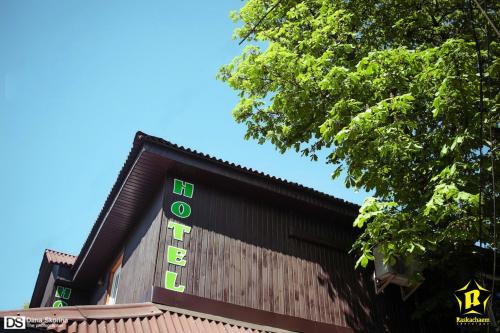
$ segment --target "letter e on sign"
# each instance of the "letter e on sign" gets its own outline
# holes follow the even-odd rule
[[[187,250],[173,246],[168,245],[167,255],[168,263],[184,267],[186,264],[186,260],[183,258],[187,255]]]

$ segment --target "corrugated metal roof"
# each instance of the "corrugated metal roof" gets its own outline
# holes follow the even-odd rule
[[[186,314],[171,310],[162,310],[152,303],[137,304],[88,306],[78,306],[59,308],[41,308],[16,311],[0,312],[1,320],[3,316],[14,315],[25,316],[32,319],[40,318],[67,319],[60,323],[37,328],[53,332],[82,333],[167,333],[257,333],[285,332],[281,330],[277,330],[239,322],[235,323],[223,318],[212,319],[202,314]],[[39,324],[37,320],[31,321]]]
[[[312,194],[327,198],[339,204],[353,209],[357,211],[359,209],[359,205],[347,201],[303,185],[295,182],[293,182],[250,168],[211,156],[186,147],[175,144],[161,138],[149,135],[142,132],[138,131],[134,141],[134,145],[139,141],[146,141],[156,143],[167,147],[176,149],[193,154],[199,158],[210,160],[210,161],[220,163],[229,168],[236,169],[255,176],[264,177],[270,180],[278,182]]]
[[[47,249],[45,251],[46,258],[47,256],[48,263],[53,264],[57,264],[67,266],[72,266],[75,262],[77,257],[73,255],[68,254],[53,250]]]

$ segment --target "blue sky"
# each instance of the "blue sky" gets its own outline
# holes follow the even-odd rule
[[[342,181],[332,182],[329,176],[333,168],[321,162],[312,162],[293,153],[281,155],[271,146],[243,140],[244,127],[235,123],[231,117],[231,110],[237,100],[236,93],[215,78],[218,68],[238,54],[242,48],[231,37],[234,26],[228,13],[241,5],[242,1],[105,1],[1,0],[0,5],[0,150],[2,157],[0,167],[0,243],[2,247],[0,254],[0,310],[19,308],[30,300],[44,248],[50,248],[74,254],[78,253],[106,198],[130,149],[135,132],[139,130],[206,153],[300,183],[360,204],[366,195],[345,188]]]

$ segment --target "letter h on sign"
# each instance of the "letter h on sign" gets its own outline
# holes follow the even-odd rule
[[[188,198],[192,198],[194,190],[194,185],[190,183],[182,181],[178,179],[174,179],[173,193],[179,195],[184,196]],[[171,206],[171,212],[176,216],[183,219],[189,217],[191,213],[191,207],[186,202],[180,201],[175,201]]]
[[[174,185],[173,192],[174,194],[186,196],[188,198],[192,198],[194,190],[194,185],[190,183],[182,181],[178,179],[174,179]]]

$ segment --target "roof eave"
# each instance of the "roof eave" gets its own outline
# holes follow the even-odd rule
[[[30,308],[40,307],[43,297],[48,279],[52,269],[52,264],[49,263],[46,256],[44,251],[44,253],[40,266],[32,296],[30,302]]]
[[[143,155],[147,152],[147,157],[143,158],[146,164],[155,169],[156,175],[149,174],[141,175],[142,179],[149,177],[146,181],[151,182],[154,177],[158,178],[158,172],[165,173],[165,165],[175,163],[230,179],[235,182],[243,183],[249,186],[259,188],[285,198],[292,198],[296,200],[302,200],[305,204],[320,207],[333,213],[343,216],[347,219],[356,217],[359,206],[334,197],[297,184],[288,182],[262,173],[211,157],[183,147],[178,146],[162,139],[145,134],[137,131],[132,148],[126,161],[120,172],[116,181],[92,229],[79,254],[73,267],[73,281],[79,279],[82,268],[96,242],[98,237],[112,212],[116,203],[119,199],[125,186],[136,165],[140,162]],[[155,163],[162,164],[158,166],[150,166]]]

